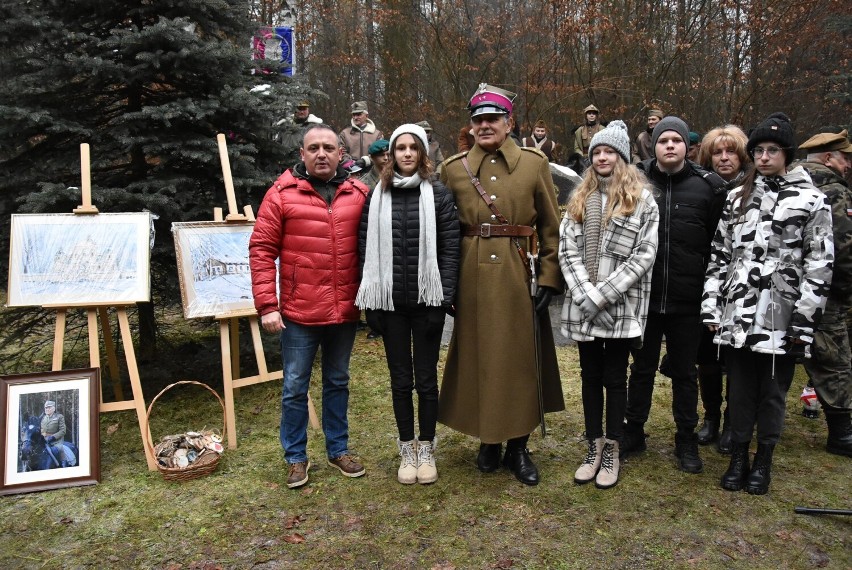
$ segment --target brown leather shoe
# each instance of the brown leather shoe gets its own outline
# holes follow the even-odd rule
[[[336,458],[327,460],[329,465],[336,468],[344,475],[352,478],[359,477],[365,474],[365,467],[359,463],[349,454],[345,454]]]
[[[310,464],[309,460],[304,462],[299,462],[290,464],[290,469],[287,481],[287,488],[296,488],[302,486],[308,482],[308,471],[310,468]]]

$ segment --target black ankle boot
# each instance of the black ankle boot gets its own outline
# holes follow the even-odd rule
[[[678,466],[680,470],[688,473],[697,474],[703,472],[703,462],[700,457],[698,447],[697,434],[685,431],[678,431],[675,436],[675,454],[678,459]]]
[[[524,484],[533,486],[538,484],[539,480],[539,476],[537,468],[530,458],[529,450],[522,446],[507,446],[506,452],[503,459],[503,465],[512,471],[515,477]]]
[[[717,442],[717,449],[720,454],[727,455],[732,453],[732,448],[733,444],[732,439],[732,431],[727,421],[724,421],[721,433]]]
[[[760,495],[767,494],[771,480],[771,472],[772,458],[775,444],[762,444],[758,443],[757,449],[751,471],[746,480],[745,489],[749,494]]]
[[[852,457],[852,420],[849,413],[835,413],[826,406],[824,409],[826,421],[828,425],[828,437],[826,446],[826,450],[830,453],[848,457]]]
[[[748,477],[750,468],[749,463],[749,442],[744,443],[732,443],[731,457],[728,469],[723,475],[721,479],[721,487],[727,490],[734,491],[738,491],[742,490]]]
[[[643,425],[626,422],[624,424],[620,446],[620,459],[626,459],[629,455],[642,452],[647,449],[646,436]]]
[[[481,443],[477,459],[477,467],[481,472],[488,473],[496,471],[499,467],[502,450],[502,443],[490,444]]]
[[[719,419],[709,419],[705,418],[702,425],[697,434],[697,440],[699,445],[707,445],[715,441],[719,433]]]

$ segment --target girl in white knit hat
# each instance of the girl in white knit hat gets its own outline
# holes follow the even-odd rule
[[[589,147],[591,165],[569,203],[560,227],[559,261],[567,286],[567,292],[562,314],[562,333],[577,341],[581,365],[582,395],[588,451],[574,478],[577,485],[594,481],[598,488],[610,488],[617,484],[619,473],[619,447],[626,403],[628,359],[631,347],[640,346],[647,316],[652,270],[656,254],[659,211],[644,176],[630,163],[630,144],[625,123],[614,119],[606,128],[594,135]]]

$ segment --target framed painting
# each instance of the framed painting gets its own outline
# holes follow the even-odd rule
[[[254,226],[254,222],[242,223],[211,222],[177,222],[172,224],[184,314],[186,318],[236,315],[254,311],[248,245]]]
[[[99,427],[99,368],[90,368],[50,372],[0,376],[0,419],[4,428],[3,451],[0,461],[0,495],[12,494],[94,484],[100,482]]]
[[[8,306],[35,306],[52,305],[85,306],[100,304],[129,304],[148,301],[150,297],[149,264],[152,229],[150,212],[86,215],[64,214],[12,214],[11,219],[11,240],[8,291]]]

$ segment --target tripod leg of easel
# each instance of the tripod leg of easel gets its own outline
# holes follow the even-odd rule
[[[126,307],[117,307],[117,313],[119,326],[133,395],[133,399],[138,420],[148,468],[151,472],[157,470],[157,465],[153,454],[144,443],[149,440],[150,433],[147,421],[147,413],[138,370]]]
[[[234,398],[233,375],[231,364],[230,319],[219,319],[220,333],[221,355],[225,404],[226,430],[227,441],[229,449],[235,449],[237,446],[237,441],[235,421]]]
[[[108,312],[106,307],[99,307],[98,312],[100,318],[101,328],[103,332],[104,344],[110,376],[116,401],[122,401],[126,398],[124,398],[115,346],[112,336],[111,326],[109,322]]]
[[[64,346],[64,336],[66,321],[66,313],[65,309],[57,309],[57,316],[55,328],[55,332],[53,352],[52,367],[52,371],[58,371],[62,369]]]
[[[239,337],[239,318],[232,318],[228,319],[230,323],[230,338],[231,370],[232,378],[241,378],[240,370]],[[236,395],[239,388],[234,389]]]

